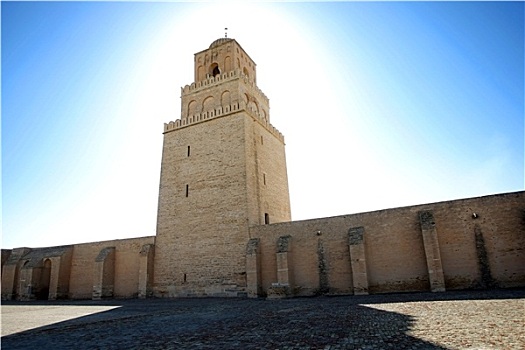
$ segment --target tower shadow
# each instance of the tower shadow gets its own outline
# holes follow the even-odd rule
[[[69,302],[63,305],[118,305],[118,308],[49,325],[2,337],[2,348],[10,349],[191,349],[323,349],[329,346],[346,349],[403,349],[447,349],[409,334],[415,322],[413,317],[393,312],[384,311],[359,304],[359,298],[349,297],[335,298],[304,298],[272,301],[239,299],[163,299],[98,302]]]

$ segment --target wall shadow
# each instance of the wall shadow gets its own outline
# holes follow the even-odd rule
[[[447,349],[439,345],[414,337],[410,333],[415,321],[412,316],[380,310],[362,305],[369,304],[421,301],[501,299],[525,298],[525,289],[484,292],[416,293],[405,294],[360,296],[303,298],[278,300],[218,299],[165,299],[49,302],[9,302],[13,305],[47,305],[51,306],[90,305],[121,306],[114,309],[2,337],[2,347],[6,349],[27,349],[31,348],[48,349],[254,349],[300,348],[305,349],[322,349],[328,346],[347,349]]]

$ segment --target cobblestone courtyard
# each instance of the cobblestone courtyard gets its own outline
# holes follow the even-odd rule
[[[304,298],[271,301],[240,299],[159,299],[135,300],[31,302],[26,303],[10,302],[2,304],[2,349],[261,349],[525,349],[525,290],[504,290],[487,292],[458,292]]]

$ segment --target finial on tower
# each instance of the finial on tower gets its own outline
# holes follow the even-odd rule
[[[227,38],[227,32],[228,28],[225,28],[225,38]]]

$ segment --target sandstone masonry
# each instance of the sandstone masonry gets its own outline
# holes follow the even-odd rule
[[[2,299],[82,299],[168,297],[201,297],[205,296],[282,298],[295,296],[382,293],[412,291],[442,292],[447,290],[525,287],[525,191],[302,221],[291,221],[284,137],[270,122],[269,100],[256,84],[256,64],[234,39],[222,38],[213,42],[209,48],[195,54],[194,82],[181,89],[181,118],[164,125],[164,137],[159,194],[157,229],[156,236],[54,247],[2,249]]]

